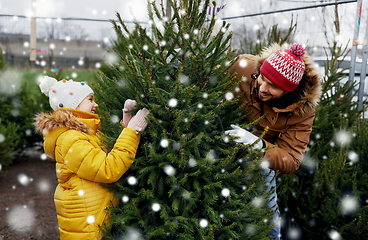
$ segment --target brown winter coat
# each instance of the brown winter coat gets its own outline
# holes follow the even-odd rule
[[[247,122],[252,122],[265,114],[265,117],[256,124],[257,134],[259,137],[267,126],[269,129],[263,139],[267,147],[276,145],[276,147],[267,150],[264,157],[269,163],[269,168],[288,174],[295,172],[299,167],[308,144],[315,114],[315,107],[317,106],[321,92],[321,86],[318,72],[310,56],[306,54],[303,59],[306,65],[306,69],[298,88],[294,92],[293,97],[288,100],[276,104],[264,103],[258,101],[255,94],[254,88],[256,84],[256,80],[252,80],[251,75],[254,73],[259,74],[259,69],[263,62],[269,55],[281,47],[273,47],[264,51],[262,55],[258,56],[249,55],[249,54],[240,55],[235,65],[231,68],[230,73],[237,73],[236,78],[237,81],[242,80],[240,85],[235,94],[237,96],[245,92],[242,97],[241,102],[247,102],[247,112],[244,114],[248,114]],[[245,59],[247,63],[245,67],[241,67],[238,62]]]
[[[112,201],[116,205],[116,199],[112,199],[114,194],[100,184],[116,182],[127,170],[133,162],[139,142],[140,138],[135,131],[129,128],[124,129],[117,140],[111,152],[107,153],[102,149],[102,145],[96,134],[100,124],[100,120],[98,115],[73,109],[59,109],[52,113],[42,113],[37,115],[35,119],[36,129],[44,134],[44,149],[46,154],[50,157],[56,160],[56,173],[59,184],[55,191],[54,198],[58,221],[61,240],[78,239],[88,240],[101,239],[102,237],[99,231],[99,226],[103,225],[108,219],[106,208],[110,206]]]

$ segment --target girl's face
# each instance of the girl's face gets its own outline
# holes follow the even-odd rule
[[[92,113],[94,114],[98,106],[94,101],[94,95],[91,93],[78,105],[76,109],[79,110],[87,112]]]
[[[271,100],[280,98],[284,96],[287,92],[281,89],[271,82],[271,81],[261,74],[260,74],[258,78],[257,78],[258,98],[261,101],[266,102]]]

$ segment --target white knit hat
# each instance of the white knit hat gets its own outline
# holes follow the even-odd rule
[[[57,81],[56,79],[46,76],[44,76],[39,86],[42,93],[49,97],[49,102],[52,109],[55,110],[62,108],[71,108],[76,109],[81,102],[91,93],[94,93],[92,89],[84,82],[75,82],[72,80],[66,81],[65,79],[61,81]]]

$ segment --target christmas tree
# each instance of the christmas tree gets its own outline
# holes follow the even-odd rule
[[[160,9],[154,2],[148,4],[151,33],[137,22],[134,30],[130,31],[118,13],[118,22],[112,21],[117,34],[117,39],[108,54],[115,60],[106,63],[94,87],[103,117],[102,129],[107,148],[110,149],[122,128],[120,122],[125,99],[133,99],[137,101],[137,109],[145,107],[151,111],[148,117],[149,127],[144,131],[134,164],[117,183],[110,187],[121,201],[119,205],[110,209],[112,216],[107,229],[113,228],[113,234],[131,239],[140,235],[148,239],[270,239],[267,235],[272,227],[270,221],[273,212],[267,208],[268,194],[264,194],[266,188],[264,179],[259,177],[264,170],[260,167],[262,152],[252,150],[246,146],[234,142],[224,131],[230,129],[230,125],[242,122],[245,116],[239,115],[239,100],[232,95],[237,86],[233,76],[229,76],[228,71],[232,65],[233,56],[229,42],[232,33],[228,33],[229,25],[224,22],[218,32],[214,32],[215,18],[206,16],[206,12],[209,2],[185,0],[178,2],[170,1],[173,13],[171,17],[165,15],[162,1]],[[113,238],[109,231],[105,231],[105,236],[108,240]]]

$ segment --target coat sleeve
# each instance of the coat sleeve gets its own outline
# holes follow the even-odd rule
[[[265,152],[264,159],[270,163],[269,168],[274,170],[278,170],[282,173],[286,174],[290,174],[296,171],[299,167],[303,158],[304,153],[307,147],[312,129],[313,121],[315,116],[314,112],[305,117],[304,120],[299,123],[289,127],[285,133],[281,133],[278,138],[276,142],[277,143],[276,147],[270,149]],[[274,145],[269,142],[265,141],[267,147]]]
[[[106,154],[100,146],[97,141],[93,141],[91,137],[79,131],[72,130],[65,134],[67,134],[62,141],[60,151],[61,156],[63,157],[65,166],[72,172],[82,178],[91,181],[105,183],[109,183],[116,182],[130,167],[134,160],[140,139],[140,136],[133,130],[129,128],[124,128],[110,153]]]

